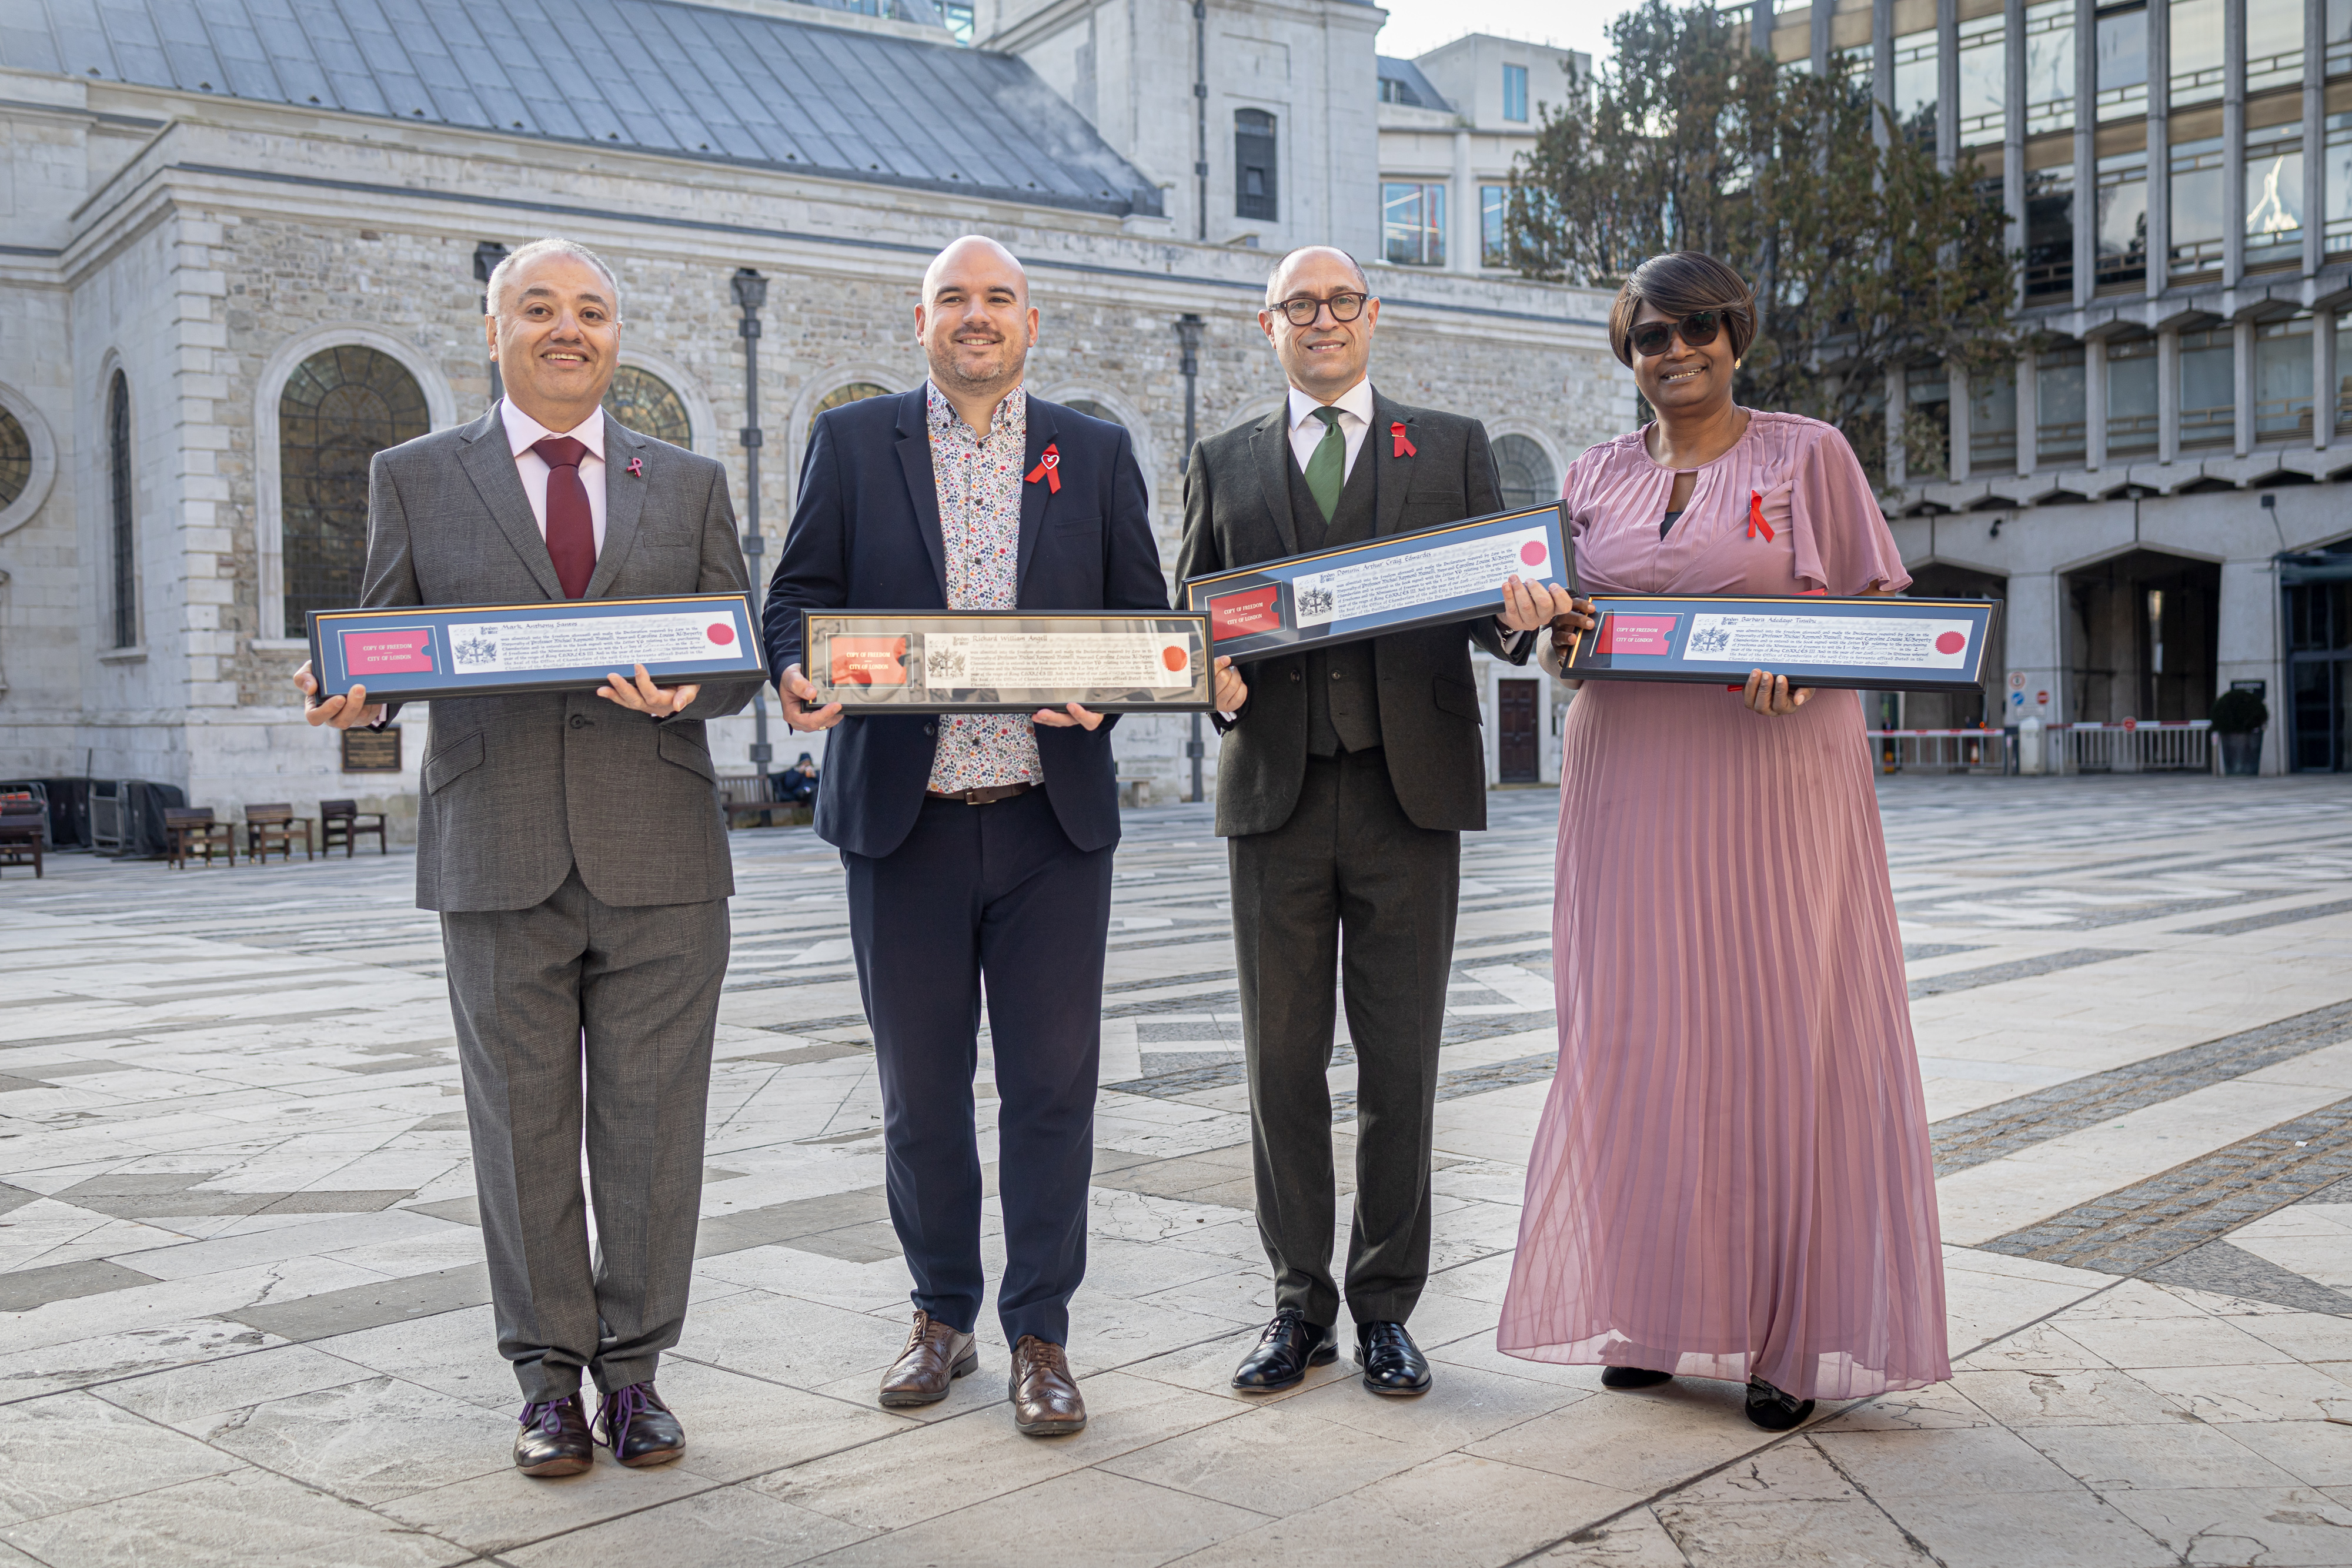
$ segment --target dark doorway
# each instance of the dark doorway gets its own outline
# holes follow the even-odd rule
[[[2287,632],[2290,690],[2287,768],[2298,771],[2343,772],[2352,764],[2352,539],[2319,550],[2279,558]],[[2273,705],[2273,722],[2277,721],[2277,705]]]
[[[1538,695],[1541,683],[1534,680],[1507,679],[1497,681],[1499,779],[1504,783],[1531,783],[1539,781]]]
[[[1900,724],[1890,727],[1933,729],[1974,727],[1988,721],[1998,728],[2003,721],[2000,713],[1988,714],[1988,702],[1997,705],[2001,700],[1997,685],[1990,693],[1907,692],[1902,695]],[[1906,596],[1915,598],[1978,599],[2006,600],[2007,578],[1951,564],[1932,563],[1916,568]],[[2005,617],[1997,616],[1984,664],[1990,686],[2005,678]]]
[[[2141,549],[2066,575],[2062,652],[2069,696],[2067,720],[2113,723],[2126,718],[2179,721],[2205,718],[2209,713],[2217,674],[2220,565]]]

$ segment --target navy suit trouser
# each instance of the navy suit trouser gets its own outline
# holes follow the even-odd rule
[[[1069,1300],[1082,1280],[1113,849],[1079,852],[1066,836],[1043,789],[987,805],[926,800],[909,837],[887,857],[845,853],[852,936],[866,1012],[873,1028],[883,1103],[889,1212],[914,1281],[913,1303],[961,1333],[973,1330],[985,1293],[981,1249],[982,1189],[973,1092],[984,981],[999,1099],[998,1178],[1006,1256],[998,1311],[1009,1343],[1027,1335],[1066,1344]]]

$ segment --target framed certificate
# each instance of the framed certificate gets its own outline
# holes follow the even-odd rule
[[[1187,609],[1210,617],[1214,654],[1241,662],[1287,652],[1333,645],[1428,625],[1471,621],[1503,610],[1502,585],[1509,576],[1572,588],[1575,570],[1562,506],[1551,505],[1471,519],[1428,530],[1383,538],[1188,580],[1183,588]]]
[[[1025,713],[1075,702],[1098,712],[1205,712],[1214,706],[1207,616],[1178,612],[1086,612],[1006,611],[803,611],[804,672],[818,692],[818,704],[839,702],[849,714]]]
[[[1595,594],[1596,628],[1578,633],[1561,668],[1566,678],[1738,684],[1756,668],[1788,676],[1792,685],[1884,690],[1982,691],[1983,666],[2000,601],[1880,597],[1656,596]]]
[[[661,685],[765,677],[756,619],[748,594],[738,592],[651,598],[309,612],[310,657],[322,693],[336,694],[363,685],[372,698],[410,702],[443,697],[596,689],[614,672],[626,676],[640,663]]]

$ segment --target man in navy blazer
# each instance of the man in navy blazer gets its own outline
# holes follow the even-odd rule
[[[889,1210],[914,1281],[912,1332],[879,1391],[886,1406],[929,1405],[978,1364],[982,1181],[972,1100],[982,978],[993,1040],[1006,1263],[998,1295],[1016,1427],[1039,1437],[1078,1430],[1087,1414],[1066,1361],[1067,1302],[1082,1279],[1112,853],[1120,833],[1110,735],[1115,719],[1073,706],[1032,716],[844,716],[839,704],[820,706],[801,668],[803,609],[1013,609],[1165,611],[1167,601],[1141,475],[1124,428],[1026,395],[1020,383],[1038,324],[1021,265],[995,241],[967,235],[939,254],[927,271],[915,319],[931,375],[916,392],[855,402],[820,415],[811,434],[793,518],[768,597],[764,637],[787,720],[802,731],[835,727],[819,783],[815,831],[844,852],[856,964],[883,1093]]]

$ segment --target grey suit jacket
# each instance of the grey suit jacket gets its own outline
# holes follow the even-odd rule
[[[731,862],[702,720],[741,710],[759,683],[707,684],[683,714],[659,722],[588,692],[445,698],[433,703],[421,785],[417,905],[440,911],[520,910],[545,901],[576,863],[586,888],[607,905],[690,904],[732,894]],[[564,599],[495,407],[473,423],[379,452],[372,462],[363,606],[524,603]],[[631,431],[607,416],[606,534],[585,599],[745,591],[750,587],[721,465]]]
[[[1391,781],[1405,815],[1424,830],[1478,831],[1486,826],[1486,772],[1479,699],[1468,650],[1473,642],[1501,656],[1523,662],[1527,644],[1507,650],[1491,616],[1467,626],[1437,626],[1373,640],[1381,729]],[[1183,534],[1177,566],[1178,580],[1301,553],[1286,470],[1297,463],[1287,440],[1286,405],[1262,419],[1202,440],[1186,471]],[[1357,459],[1376,464],[1376,534],[1381,537],[1434,527],[1504,509],[1485,427],[1473,418],[1393,403],[1375,390],[1373,423]],[[1244,666],[1250,699],[1230,727],[1222,721],[1215,831],[1223,837],[1272,831],[1290,818],[1305,778],[1308,722],[1304,655],[1276,655]],[[1412,455],[1400,455],[1391,426],[1402,423]]]

